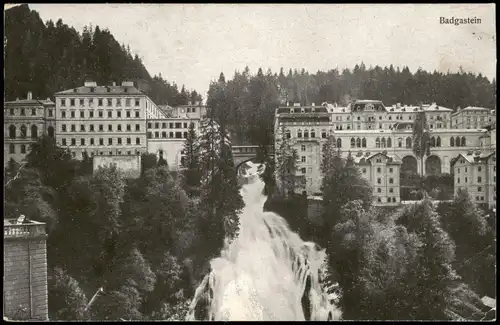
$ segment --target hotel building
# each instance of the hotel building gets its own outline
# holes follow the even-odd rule
[[[30,145],[37,140],[38,137],[44,134],[54,137],[56,124],[55,117],[55,104],[50,99],[42,100],[32,98],[32,93],[29,92],[26,99],[4,102],[4,167],[12,157],[17,163],[22,162],[30,149]]]

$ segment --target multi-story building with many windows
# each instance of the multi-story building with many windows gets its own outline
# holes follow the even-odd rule
[[[179,168],[182,162],[184,144],[187,137],[190,124],[193,123],[198,136],[200,132],[200,121],[206,114],[206,107],[198,103],[193,105],[189,104],[176,107],[160,106],[165,116],[153,119],[148,119],[147,124],[147,148],[149,153],[155,153],[159,158],[160,156],[167,161],[168,165],[173,169]]]
[[[398,157],[388,155],[386,150],[384,151],[368,155],[363,156],[359,154],[355,157],[353,157],[355,162],[360,169],[362,177],[368,180],[373,187],[373,204],[376,206],[394,206],[400,204],[400,169],[402,162]]]
[[[471,129],[484,128],[488,126],[496,124],[496,111],[487,108],[477,107],[472,107],[470,106],[462,109],[460,107],[456,112],[452,114],[452,127],[455,129]]]
[[[444,173],[453,173],[452,160],[459,154],[468,150],[478,150],[482,145],[482,138],[488,133],[488,129],[476,128],[466,128],[458,129],[452,128],[452,110],[435,104],[416,106],[403,106],[398,104],[387,108],[381,101],[367,100],[360,100],[352,103],[346,107],[340,107],[325,103],[321,106],[303,107],[299,105],[277,108],[275,118],[275,131],[284,125],[288,137],[297,144],[296,148],[300,157],[300,163],[304,165],[299,167],[300,172],[305,172],[306,178],[312,178],[306,184],[305,188],[299,190],[311,195],[318,193],[321,180],[319,169],[321,158],[321,141],[331,134],[335,137],[337,146],[344,158],[350,153],[355,157],[365,157],[378,153],[384,152],[395,161],[401,161],[400,169],[420,173],[422,163],[424,175]],[[423,161],[414,155],[412,151],[413,143],[412,126],[417,113],[425,111],[431,134],[431,144],[430,155],[424,157]],[[303,140],[307,140],[309,147],[301,148]],[[301,153],[303,149],[307,152],[304,163]],[[399,196],[395,195],[397,201]]]
[[[158,106],[147,96],[136,88],[132,82],[124,82],[120,85],[99,86],[94,82],[85,82],[84,86],[55,93],[57,127],[56,132],[56,141],[60,146],[67,147],[75,158],[82,158],[85,152],[89,155],[125,155],[140,154],[147,151],[146,129],[147,119],[157,119],[165,116]]]
[[[30,144],[34,142],[40,135],[46,134],[53,137],[55,133],[55,104],[49,99],[44,100],[32,99],[32,93],[29,92],[27,98],[22,100],[10,101],[4,103],[4,167],[11,158],[18,163],[22,161],[30,149]]]

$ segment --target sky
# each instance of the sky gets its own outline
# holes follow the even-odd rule
[[[254,75],[260,66],[265,73],[269,67],[275,73],[282,67],[286,70],[303,68],[312,73],[322,70],[352,68],[363,61],[366,66],[408,66],[413,73],[420,67],[428,71],[455,72],[461,67],[466,72],[481,73],[492,80],[496,73],[496,36],[494,4],[403,4],[399,5],[333,4],[29,4],[30,8],[38,11],[43,21],[62,18],[63,22],[81,32],[84,26],[89,24],[109,29],[118,42],[130,45],[131,51],[138,54],[151,75],[161,73],[163,78],[199,92],[205,95],[211,80],[216,80],[222,70],[229,80],[236,70],[242,71],[246,65]],[[481,18],[481,24],[458,25],[440,24],[440,17],[453,18]]]

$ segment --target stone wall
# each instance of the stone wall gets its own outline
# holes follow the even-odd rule
[[[31,232],[22,232],[12,233],[12,229],[6,230],[10,227],[4,225],[4,316],[13,319],[48,320],[47,271],[46,240],[46,234],[35,234]],[[37,224],[36,227],[45,227],[44,223],[40,225]],[[21,226],[27,228],[33,225]]]
[[[101,156],[93,156],[93,170],[96,171],[99,166],[106,167],[111,165],[116,164],[117,168],[122,172],[125,178],[136,178],[140,177],[141,171],[141,156],[135,155],[128,155],[120,156],[116,155],[110,156]]]

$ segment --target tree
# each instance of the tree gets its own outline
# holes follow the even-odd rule
[[[281,191],[281,195],[285,196],[294,192],[296,183],[296,173],[298,161],[298,155],[297,150],[293,148],[293,145],[287,135],[289,131],[283,125],[279,130],[279,132],[276,138],[275,149],[275,165],[278,185]]]
[[[429,127],[427,121],[426,114],[422,107],[416,115],[413,125],[412,152],[417,156],[420,161],[420,175],[424,176],[424,157],[430,155],[430,141],[431,135]]]
[[[202,170],[200,207],[204,213],[201,222],[200,229],[206,229],[202,241],[205,245],[203,250],[207,253],[209,257],[219,253],[224,243],[225,238],[231,239],[236,236],[239,225],[238,214],[244,205],[236,178],[229,139],[226,126],[227,122],[224,112],[228,109],[229,104],[224,76],[222,72],[218,82],[211,84],[208,94],[207,103],[209,114],[201,123],[200,155],[201,169]]]
[[[198,191],[201,182],[200,159],[199,141],[194,127],[194,123],[191,123],[189,127],[187,137],[184,144],[184,150],[183,148],[184,155],[182,159],[181,164],[183,168],[184,183],[186,191],[191,195],[195,195]]]
[[[55,268],[49,278],[48,291],[49,289],[49,309],[50,318],[54,320],[84,320],[88,319],[88,315],[86,309],[88,302],[86,297],[78,282],[72,277],[66,273],[63,269]]]

